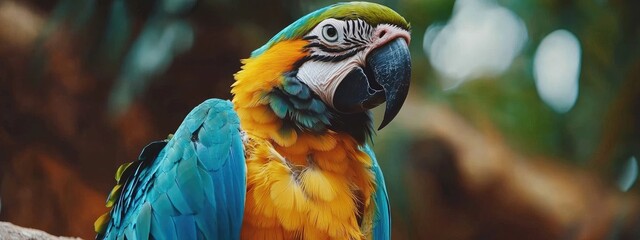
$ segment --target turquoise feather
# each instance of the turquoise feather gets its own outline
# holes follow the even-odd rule
[[[283,75],[283,82],[281,86],[273,89],[264,97],[269,101],[269,106],[276,116],[283,120],[287,127],[286,129],[280,129],[282,133],[296,129],[310,132],[321,133],[330,127],[333,114],[319,98],[317,95],[313,94],[309,87],[298,80],[295,72],[290,72]],[[290,126],[296,127],[294,129],[288,128]]]
[[[368,154],[372,161],[372,165],[371,168],[374,173],[375,177],[376,185],[376,190],[373,197],[375,206],[374,218],[373,227],[373,239],[390,239],[391,227],[391,219],[389,203],[387,191],[382,171],[379,165],[374,153],[368,144],[361,148],[366,154]]]
[[[303,87],[301,82],[299,81],[286,81],[283,83],[283,87],[286,92],[291,95],[297,95],[302,91]]]
[[[246,186],[246,170],[242,142],[239,129],[239,121],[229,101],[211,99],[197,106],[185,119],[170,141],[155,142],[144,148],[138,160],[122,173],[123,190],[111,211],[111,219],[104,233],[97,237],[107,239],[194,239],[198,238],[219,239],[239,239],[244,208]]]
[[[286,117],[288,112],[293,108],[292,104],[286,99],[278,93],[274,93],[269,95],[270,101],[270,106],[274,113],[280,118],[284,118]]]

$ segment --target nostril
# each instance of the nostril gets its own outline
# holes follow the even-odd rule
[[[386,35],[387,32],[384,30],[379,33],[379,38],[381,38],[385,35]]]

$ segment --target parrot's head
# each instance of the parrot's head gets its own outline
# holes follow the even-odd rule
[[[315,11],[299,19],[274,36],[270,41],[252,53],[251,58],[244,60],[243,70],[236,74],[236,82],[232,91],[235,95],[233,103],[251,107],[262,105],[269,106],[279,118],[292,123],[295,129],[313,131],[353,129],[349,122],[365,123],[371,128],[371,122],[368,110],[386,102],[386,108],[380,129],[387,125],[398,113],[407,96],[410,82],[411,68],[410,56],[408,46],[410,39],[409,24],[403,17],[389,8],[375,3],[358,2],[335,4]]]

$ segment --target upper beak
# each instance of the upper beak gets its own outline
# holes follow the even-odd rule
[[[350,113],[361,112],[377,106],[386,100],[386,108],[383,120],[378,130],[382,129],[393,120],[400,110],[407,96],[410,83],[411,73],[411,62],[409,50],[405,39],[401,38],[397,38],[371,51],[366,58],[366,65],[363,69],[358,67],[353,69],[342,81],[338,86],[333,97],[333,104],[336,110],[345,113]]]

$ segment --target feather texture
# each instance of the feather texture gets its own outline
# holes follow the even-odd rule
[[[369,155],[372,161],[372,164],[371,168],[375,174],[376,188],[373,198],[374,198],[374,210],[373,214],[371,235],[370,239],[390,239],[391,233],[391,219],[388,195],[383,175],[374,153],[368,145],[366,145],[362,148],[365,153]]]
[[[374,187],[377,186],[372,160],[367,153],[363,152],[353,138],[344,134],[326,132],[323,136],[303,132],[292,146],[286,147],[273,144],[269,141],[250,135],[247,164],[247,188],[248,192],[242,236],[243,239],[284,239],[276,237],[281,230],[285,239],[290,239],[294,236],[299,236],[305,239],[362,239],[371,234],[376,204],[379,200],[373,200],[376,196]],[[303,160],[294,160],[292,152],[300,153],[301,149],[306,151]],[[363,213],[369,214],[365,222],[361,221]],[[343,166],[336,172],[332,166]]]
[[[295,129],[317,133],[321,133],[327,129],[333,114],[319,98],[316,94],[313,94],[309,87],[298,80],[296,76],[296,71],[283,74],[280,86],[272,89],[264,96],[269,102],[269,106],[278,118],[284,120],[284,122],[295,127]]]
[[[246,189],[244,152],[239,129],[239,121],[230,102],[221,100],[211,99],[197,106],[186,118],[170,140],[152,143],[143,149],[138,161],[124,165],[117,171],[116,178],[118,183],[110,195],[109,201],[113,206],[110,212],[96,222],[96,229],[99,233],[98,237],[109,239],[150,239],[194,239],[198,238],[219,239],[238,239],[240,234]]]
[[[243,129],[247,132],[246,154],[247,158],[247,199],[241,238],[246,239],[361,239],[371,235],[374,216],[373,210],[379,201],[374,200],[377,185],[371,157],[359,148],[371,131],[371,119],[368,113],[345,116],[332,112],[303,84],[298,81],[290,71],[295,62],[294,53],[300,51],[296,57],[302,57],[305,53],[300,50],[304,46],[298,41],[283,41],[273,46],[258,57],[245,60],[243,70],[238,73],[232,91],[235,96],[233,101]],[[273,66],[278,60],[283,65]]]
[[[394,11],[385,6],[373,3],[363,2],[349,2],[347,3],[339,3],[319,9],[297,20],[274,36],[264,45],[252,52],[251,57],[257,57],[263,54],[274,45],[282,41],[301,38],[320,22],[325,19],[330,18],[349,20],[350,19],[361,19],[373,26],[383,23],[393,24],[407,30],[411,27],[404,18]]]
[[[251,58],[243,60],[243,68],[235,75],[236,81],[232,86],[233,104],[220,100],[208,100],[192,110],[170,140],[154,142],[144,148],[137,161],[120,166],[115,176],[117,182],[106,203],[112,210],[98,219],[94,225],[99,238],[118,239],[390,239],[390,218],[387,194],[382,173],[372,152],[365,142],[372,134],[371,113],[342,114],[329,107],[307,86],[296,78],[296,73],[301,61],[310,54],[309,43],[303,36],[324,19],[360,19],[374,26],[385,22],[408,30],[409,25],[403,18],[389,8],[372,3],[355,2],[336,4],[311,13],[285,28],[262,47],[253,52]],[[241,138],[239,126],[246,132]]]

